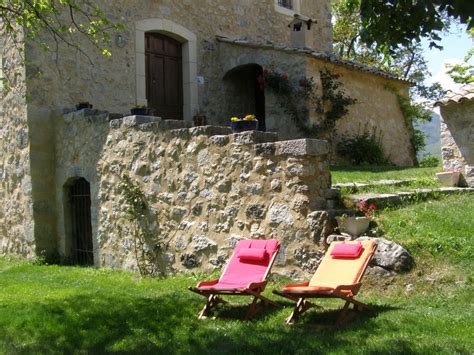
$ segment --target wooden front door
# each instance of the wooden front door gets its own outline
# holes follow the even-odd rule
[[[182,52],[181,43],[164,35],[155,33],[145,33],[146,67],[146,95],[149,108],[153,109],[156,116],[160,116],[164,119],[183,119],[182,58]]]

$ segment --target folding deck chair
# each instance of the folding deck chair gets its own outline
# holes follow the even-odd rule
[[[366,240],[361,242],[357,241],[353,242],[333,242],[329,247],[326,253],[314,275],[310,281],[304,283],[287,285],[280,291],[273,291],[273,293],[297,302],[292,314],[286,319],[286,324],[293,324],[303,312],[313,307],[323,308],[307,301],[307,298],[339,298],[345,301],[337,320],[336,325],[343,323],[349,319],[349,307],[352,303],[354,311],[360,311],[371,308],[367,305],[354,299],[362,285],[361,280],[370,261],[375,251],[375,242],[371,240]]]
[[[241,240],[237,244],[230,260],[219,279],[199,282],[196,287],[189,287],[190,290],[206,297],[207,301],[204,307],[198,315],[199,319],[206,317],[211,309],[221,303],[227,303],[217,295],[244,295],[253,296],[253,300],[246,315],[246,319],[252,318],[258,311],[257,301],[259,301],[265,305],[270,304],[281,308],[281,305],[261,295],[265,288],[267,282],[266,279],[270,271],[273,264],[280,245],[278,240]]]

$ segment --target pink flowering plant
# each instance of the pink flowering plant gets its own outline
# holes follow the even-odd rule
[[[368,205],[366,201],[361,201],[360,203],[356,202],[354,202],[354,208],[356,212],[357,213],[361,213],[366,217],[372,218],[374,215],[376,211],[376,207],[374,203],[369,204]]]
[[[257,82],[260,90],[263,91],[266,86],[270,88],[275,92],[279,94],[286,95],[290,94],[292,92],[292,88],[289,79],[289,74],[267,68],[263,68],[261,73],[257,78]]]

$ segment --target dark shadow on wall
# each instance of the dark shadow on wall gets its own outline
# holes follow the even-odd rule
[[[265,99],[264,84],[260,85],[258,79],[262,74],[262,67],[257,64],[246,64],[234,68],[227,72],[224,77],[226,103],[226,115],[229,119],[234,116],[241,118],[249,114],[255,114],[259,122],[258,129],[262,131],[266,131],[265,118]]]

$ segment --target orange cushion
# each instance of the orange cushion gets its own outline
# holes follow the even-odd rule
[[[359,282],[362,275],[375,248],[375,242],[372,240],[361,240],[363,251],[359,257],[351,259],[333,258],[331,256],[332,251],[335,246],[343,243],[339,242],[333,242],[329,247],[327,252],[309,283],[309,286],[316,287],[330,287],[335,288],[341,285],[350,285]],[[344,242],[347,244],[355,244],[361,242]]]

